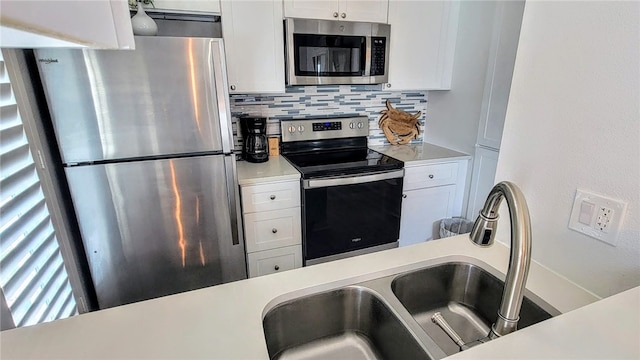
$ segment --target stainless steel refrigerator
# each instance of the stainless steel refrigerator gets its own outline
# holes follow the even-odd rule
[[[100,309],[246,278],[246,262],[240,226],[237,180],[222,39],[162,37],[137,37],[134,51],[53,49],[37,50],[36,56],[51,115]]]

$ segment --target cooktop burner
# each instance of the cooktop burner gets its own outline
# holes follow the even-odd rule
[[[319,151],[311,153],[306,153],[286,154],[284,155],[301,173],[304,179],[319,177],[337,176],[388,171],[402,168],[404,164],[400,161],[367,148],[358,149]]]
[[[390,171],[403,168],[403,162],[367,148],[368,126],[368,117],[351,117],[347,118],[288,120],[283,120],[281,124],[283,140],[281,150],[283,156],[301,172],[303,179],[349,175]]]

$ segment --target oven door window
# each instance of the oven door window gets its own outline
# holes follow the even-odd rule
[[[327,35],[293,34],[294,46],[295,70],[295,76],[365,76],[366,36],[343,36]]]
[[[359,184],[347,185],[308,189],[304,189],[305,261],[322,257],[394,242],[398,240],[399,236],[402,189],[402,178]]]

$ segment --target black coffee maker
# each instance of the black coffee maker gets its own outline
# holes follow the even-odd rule
[[[243,149],[242,154],[244,159],[249,162],[258,163],[268,161],[268,142],[266,134],[266,118],[240,118],[241,131],[243,138]]]

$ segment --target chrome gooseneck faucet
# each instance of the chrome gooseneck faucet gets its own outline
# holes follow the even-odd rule
[[[471,241],[480,246],[487,247],[493,245],[498,219],[498,209],[503,199],[505,198],[509,209],[511,228],[511,250],[510,259],[497,321],[493,324],[488,337],[493,339],[507,334],[516,331],[531,258],[531,230],[530,217],[526,201],[522,192],[515,184],[505,181],[495,185],[488,196],[483,208],[475,222],[470,235]]]

